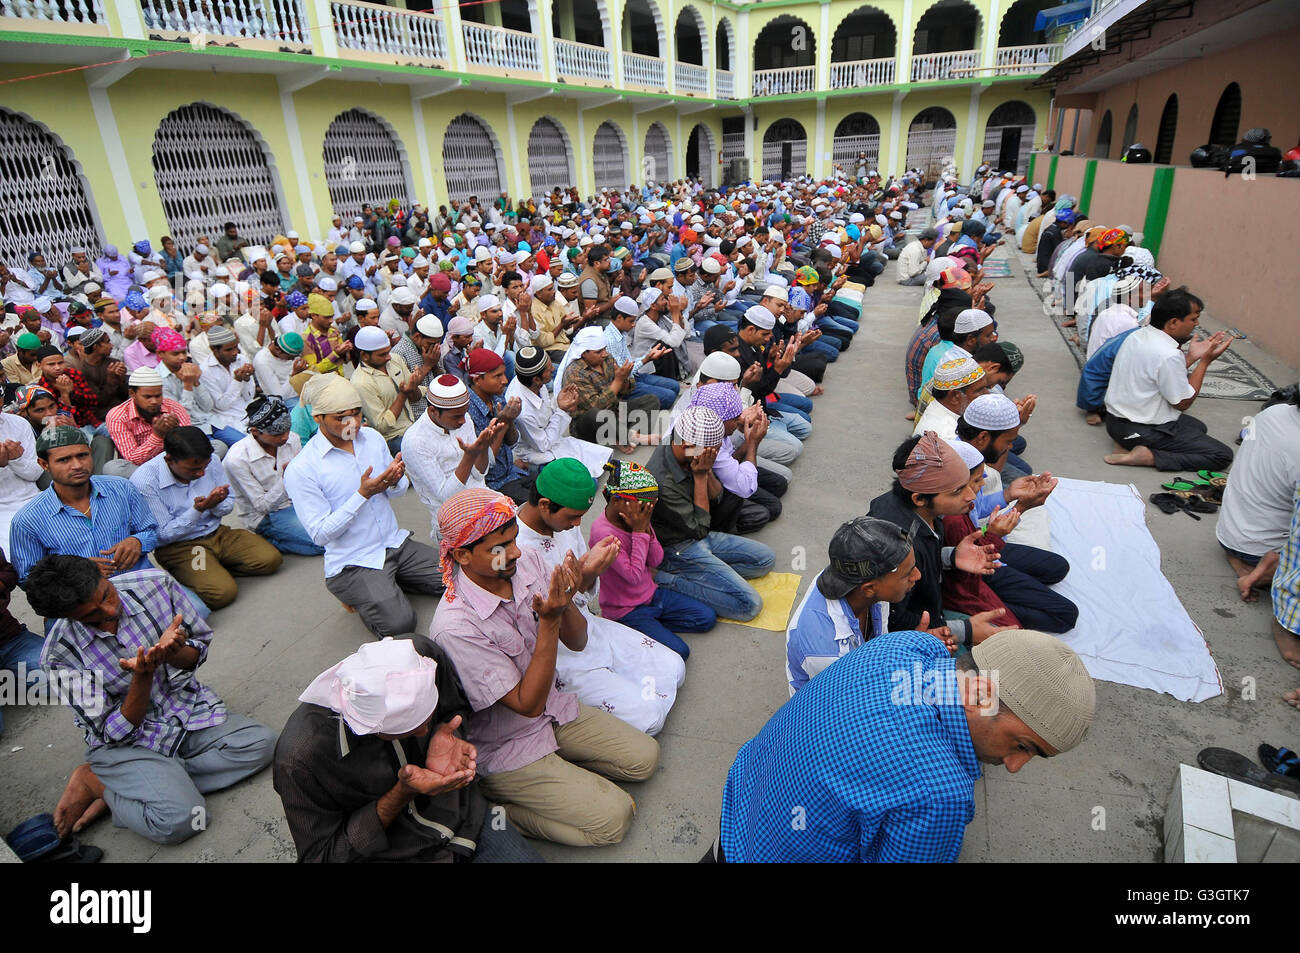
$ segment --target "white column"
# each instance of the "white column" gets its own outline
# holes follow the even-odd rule
[[[825,139],[826,123],[825,119],[826,103],[825,98],[817,98],[816,104],[815,145],[812,165],[809,171],[820,181],[827,173],[827,164],[825,160]],[[823,5],[823,11],[828,10],[827,6]]]
[[[143,19],[139,3],[134,0],[113,0],[112,7],[117,17],[124,37],[135,39],[141,39],[145,37]]]
[[[308,34],[310,42],[316,55],[334,58],[338,58],[338,46],[333,24],[333,14],[330,0],[313,0],[316,30],[310,30],[311,23],[306,24],[309,29]]]
[[[606,38],[611,51],[613,74],[613,86],[617,89],[625,88],[622,69],[624,52],[623,41],[623,6],[615,0],[607,0],[611,20],[610,31],[611,36]]]
[[[553,28],[550,3],[542,0],[529,6],[535,9],[534,15],[538,21],[535,25],[534,33],[540,38],[540,46],[539,55],[542,61],[541,65],[544,77],[551,82],[556,81],[556,73],[554,49]]]
[[[958,170],[959,181],[965,181],[966,177],[979,164],[981,157],[976,155],[976,147],[978,128],[979,100],[984,91],[990,87],[977,84],[971,88],[963,153],[954,157]]]
[[[897,43],[898,48],[896,70],[896,83],[901,85],[910,81],[910,61],[912,54],[915,28],[916,24],[913,18],[913,0],[904,0],[901,24],[901,28],[898,32]],[[894,174],[897,170],[891,166],[890,174]],[[893,154],[891,149],[891,163],[893,160]]]
[[[448,54],[451,70],[458,72],[466,72],[466,65],[462,24],[458,3],[453,0],[442,7],[442,14],[446,31]]]
[[[761,155],[756,158],[754,152],[754,112],[752,107],[746,106],[744,110],[744,153],[751,163],[750,174],[751,179],[757,181],[761,176]],[[748,89],[746,92],[742,98],[748,98]]]
[[[890,117],[890,124],[891,134],[887,168],[882,171],[884,175],[897,175],[903,171],[899,158],[905,158],[904,146],[907,136],[907,130],[902,123],[901,105],[906,93],[900,90],[894,94],[891,106]]]
[[[148,230],[116,121],[107,90],[95,87],[88,82],[92,73],[84,73],[87,79],[88,94],[96,120],[97,131],[102,140],[113,180],[120,186],[117,191],[123,218],[131,236],[144,236],[148,234]]]
[[[670,172],[669,181],[685,177],[686,173],[685,155],[688,144],[683,138],[681,117],[679,113],[676,117],[676,127],[673,151],[670,157]],[[677,164],[680,160],[682,164],[679,172]]]
[[[1000,0],[990,0],[990,7],[985,25],[985,34],[980,66],[987,68],[993,67],[996,62],[997,41],[1000,29]],[[998,75],[991,70],[975,74],[976,77],[992,75]]]
[[[645,185],[644,166],[644,143],[641,137],[638,114],[634,109],[631,116],[631,133],[629,141],[628,172],[630,177],[629,181],[634,182],[641,186]]]
[[[416,136],[418,158],[424,192],[420,200],[427,208],[436,209],[438,204],[436,200],[436,188],[428,142],[426,135],[422,100],[416,97],[412,91],[411,102],[414,128]]]
[[[816,43],[816,55],[815,59],[816,69],[816,90],[828,90],[830,79],[831,47],[832,38],[830,19],[830,3],[826,0],[820,3],[820,22],[819,31]],[[824,110],[819,109],[819,122]]]
[[[581,195],[591,195],[594,190],[594,176],[589,159],[591,152],[591,145],[588,140],[586,132],[584,110],[579,106],[577,113],[577,140],[574,144],[575,162],[575,178]]]
[[[749,16],[748,11],[742,10],[738,15],[736,28],[735,47],[733,54],[733,82],[736,96],[742,100],[750,98],[752,94],[753,51],[750,39]]]
[[[286,223],[292,226],[299,225],[315,240],[323,237],[311,189],[311,180],[296,114],[292,93],[281,91],[280,98],[286,134],[289,143],[294,173],[298,183],[300,201],[303,207],[305,221],[301,223]]]

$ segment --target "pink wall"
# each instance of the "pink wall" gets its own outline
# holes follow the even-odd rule
[[[1157,166],[1146,164],[1132,166],[1116,161],[1097,160],[1094,183],[1087,215],[1094,223],[1112,226],[1126,224],[1138,231],[1142,231],[1147,209],[1153,175]]]
[[[1053,187],[1058,196],[1068,194],[1078,196],[1082,184],[1084,171],[1087,160],[1079,157],[1068,156],[1059,158]],[[1051,157],[1047,155],[1040,155],[1038,162],[1042,163],[1043,173],[1042,181],[1046,183],[1047,171],[1050,167]]]
[[[1268,175],[1249,180],[1208,169],[1180,168],[1176,174],[1158,265],[1176,284],[1186,284],[1203,299],[1215,318],[1248,334],[1251,340],[1293,367],[1300,366],[1300,336],[1297,332],[1289,243],[1297,234],[1296,213],[1300,206],[1300,181]],[[1119,166],[1127,173],[1143,168]]]

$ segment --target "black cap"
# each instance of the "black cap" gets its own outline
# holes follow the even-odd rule
[[[817,586],[824,597],[832,599],[842,598],[864,583],[877,579],[895,570],[905,559],[911,548],[910,534],[888,521],[867,517],[859,517],[840,526],[833,536],[828,548],[830,564],[818,577]]]

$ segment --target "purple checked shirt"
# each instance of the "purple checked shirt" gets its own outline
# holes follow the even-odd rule
[[[176,614],[181,615],[189,633],[187,641],[200,651],[195,669],[205,661],[213,631],[197,613],[193,601],[170,575],[155,568],[117,575],[111,580],[121,599],[117,633],[105,632],[66,618],[54,621],[42,651],[41,664],[48,672],[75,672],[92,688],[102,677],[102,694],[71,690],[67,699],[90,750],[103,746],[141,746],[171,758],[189,731],[213,727],[226,721],[226,708],[220,698],[196,680],[195,672],[164,664],[154,672],[149,705],[141,725],[133,726],[120,711],[134,675],[122,669],[118,662],[156,644]]]

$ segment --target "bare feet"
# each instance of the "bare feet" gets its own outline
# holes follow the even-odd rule
[[[1284,701],[1300,710],[1300,688],[1297,689],[1283,695],[1282,697]]]
[[[1128,451],[1109,454],[1104,457],[1104,461],[1110,465],[1125,466],[1154,466],[1154,457],[1152,452],[1149,448],[1139,445]]]
[[[635,453],[637,447],[633,444],[619,444],[614,448],[624,455],[631,455]]]
[[[1072,327],[1076,327],[1077,323],[1075,319],[1071,318],[1063,322],[1061,326],[1067,328]]]
[[[105,788],[88,764],[83,763],[74,770],[54,811],[54,820],[56,831],[61,838],[78,832],[92,821],[109,810],[102,796]]]
[[[1070,337],[1070,342],[1076,346],[1082,344],[1078,334],[1072,334]]]
[[[1085,419],[1086,424],[1093,426],[1098,426],[1103,422],[1100,413],[1094,412],[1090,412],[1086,414]]]
[[[634,446],[658,446],[662,440],[661,434],[644,434],[634,430],[629,432],[629,441]]]
[[[1300,638],[1284,629],[1274,618],[1272,625],[1273,634],[1279,651],[1285,661],[1293,667],[1300,669]]]
[[[915,421],[917,415],[915,411],[911,411],[905,415],[905,420],[910,421]]]
[[[810,396],[814,397],[823,395],[825,393],[824,389],[821,385],[817,385],[813,390]]]

